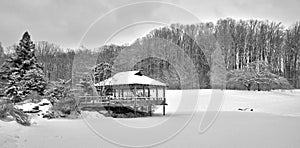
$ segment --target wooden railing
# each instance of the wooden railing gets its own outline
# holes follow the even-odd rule
[[[164,98],[160,97],[156,98],[152,97],[119,97],[101,96],[80,96],[79,102],[81,106],[95,106],[99,105],[122,106],[139,106],[158,105],[163,105],[164,103]]]

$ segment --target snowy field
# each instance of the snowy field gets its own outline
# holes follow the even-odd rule
[[[0,121],[0,147],[3,148],[7,147],[42,148],[70,147],[75,148],[90,147],[109,147],[132,146],[138,147],[143,146],[170,147],[214,147],[218,148],[223,147],[252,147],[268,147],[272,148],[291,147],[300,148],[300,90],[286,91],[279,90],[270,92],[240,91],[227,90],[222,92],[218,91],[221,95],[214,96],[212,93],[217,93],[213,90],[168,90],[166,94],[167,98],[166,116],[162,116],[162,107],[158,108],[153,117],[128,119],[122,119],[106,118],[97,113],[89,112],[83,112],[84,119],[69,120],[65,119],[59,119],[49,120],[36,117],[35,122],[31,127],[23,127],[14,122],[6,122]],[[214,106],[211,108],[217,108],[222,104],[221,110],[211,110],[208,115],[216,113],[213,111],[221,111],[216,119],[206,131],[199,133],[198,130],[205,112],[208,108],[210,101]]]

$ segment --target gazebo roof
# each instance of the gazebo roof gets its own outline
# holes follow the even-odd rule
[[[140,71],[127,71],[125,72],[121,72],[116,74],[112,77],[100,82],[95,84],[95,86],[112,85],[120,85],[137,84],[147,85],[162,86],[166,86],[166,84],[153,79],[144,75],[142,75]]]

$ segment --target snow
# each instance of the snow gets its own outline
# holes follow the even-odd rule
[[[39,110],[40,110],[39,114],[46,114],[47,111],[51,108],[51,104],[50,101],[47,100],[47,99],[43,99],[38,103],[26,103],[18,105],[16,105],[16,108],[21,109],[24,111],[32,111],[34,107],[39,106]],[[44,105],[42,104],[46,103],[49,105]]]
[[[124,72],[120,72],[116,74],[112,77],[105,80],[96,84],[94,85],[96,86],[111,85],[115,85],[132,84],[136,84],[153,85],[161,86],[165,86],[167,85],[163,83],[146,76],[139,73],[139,71],[128,71]]]
[[[81,111],[81,117],[87,119],[94,119],[101,118],[105,118],[105,116],[95,111]]]
[[[249,91],[229,90],[225,90],[223,97],[223,103],[222,107],[220,111],[224,112],[225,111],[238,111],[239,108],[243,109],[247,108],[252,109],[256,112],[261,113],[266,113],[287,116],[300,116],[300,90],[291,90],[293,91],[285,90],[277,90],[268,92],[264,91]],[[171,114],[177,112],[178,107],[182,99],[189,99],[182,96],[182,91],[174,90],[168,90],[166,94],[167,102],[169,104],[166,108],[167,113]],[[206,111],[209,103],[212,96],[213,90],[207,89],[201,90],[187,90],[194,93],[198,93],[197,107],[197,111]],[[162,113],[162,107],[159,107],[156,113]],[[191,107],[190,112],[194,111]],[[188,106],[185,107],[188,108]]]
[[[33,103],[26,103],[21,105],[16,105],[15,107],[19,109],[22,109],[24,111],[31,111],[32,109],[33,108],[39,104]]]
[[[143,146],[155,143],[160,142],[156,147],[210,147],[214,148],[225,147],[270,147],[274,148],[287,147],[300,147],[300,109],[299,90],[287,91],[278,90],[269,92],[247,91],[239,91],[227,90],[223,92],[223,103],[219,115],[213,125],[205,133],[199,133],[198,129],[205,111],[207,110],[214,90],[168,90],[166,94],[168,106],[166,106],[167,115],[162,117],[161,113],[163,108],[159,107],[153,117],[126,119],[107,118],[95,112],[83,112],[83,119],[70,120],[64,119],[45,120],[37,119],[38,124],[31,127],[23,127],[14,122],[4,122],[0,121],[0,147],[39,147],[43,148],[64,147],[80,148],[83,147],[118,147],[123,144],[130,146]],[[238,108],[252,108],[254,111],[239,111]]]

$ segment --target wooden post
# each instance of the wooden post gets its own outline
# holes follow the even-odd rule
[[[152,108],[151,104],[148,106],[148,110],[149,116],[152,116]]]
[[[144,100],[143,101],[143,105],[142,106],[146,108],[147,108],[147,102],[146,97],[145,90],[145,86],[143,84],[143,96]],[[145,104],[146,104],[146,105],[145,106]],[[147,110],[148,110],[149,109],[147,109]]]
[[[150,86],[148,86],[148,98],[150,101]]]
[[[94,98],[90,98],[92,99],[92,103],[94,106]]]
[[[163,87],[163,114],[165,117],[165,106],[166,102],[165,93],[165,87]]]
[[[136,86],[134,86],[134,90],[135,98],[134,106],[134,110],[135,118],[137,114],[136,111],[137,97],[136,90]]]
[[[143,97],[147,96],[145,94],[145,87],[143,85]]]
[[[159,99],[158,98],[158,89],[156,85],[155,89],[156,87],[156,99],[155,100]]]
[[[110,105],[110,99],[111,98],[107,97],[109,101],[108,102],[108,112],[109,116],[111,116]]]
[[[151,104],[150,100],[151,102],[150,98],[151,94],[150,93],[150,86],[148,86],[148,96],[146,97],[148,97],[147,101],[149,102],[147,102],[148,108],[148,112],[149,116],[152,116],[152,111]]]

